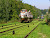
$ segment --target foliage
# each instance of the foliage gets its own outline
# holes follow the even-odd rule
[[[48,11],[48,14],[46,14],[46,19],[47,21],[46,22],[49,26],[50,24],[50,8]]]
[[[48,11],[49,13],[50,15],[50,6]]]
[[[15,21],[19,20],[19,14],[21,9],[24,9],[31,10],[32,15],[33,13],[33,18],[37,18],[40,14],[41,16],[41,10],[35,7],[28,4],[21,3],[23,2],[19,0],[20,1],[14,0],[0,0],[0,22],[7,22],[11,20],[11,21]]]
[[[45,15],[48,10],[49,9],[43,9],[45,10],[41,10],[42,14],[44,14]]]
[[[49,26],[43,22],[41,23],[40,23],[38,27],[28,36],[28,38],[50,38],[50,26]],[[43,37],[43,36],[44,36],[45,37]]]

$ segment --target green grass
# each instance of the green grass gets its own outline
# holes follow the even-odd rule
[[[26,24],[24,23],[16,23],[17,26],[14,25],[16,24],[11,25],[7,25],[7,26],[0,27],[0,32],[10,29],[12,29],[20,26],[24,26]],[[4,29],[1,30],[1,28],[4,28]],[[37,22],[36,20],[34,23]],[[9,28],[7,28],[5,27],[9,27]],[[25,23],[28,24],[30,23]],[[12,27],[9,26],[14,26]]]
[[[26,38],[50,38],[50,26],[49,26],[46,24],[45,24],[44,20],[34,31]]]
[[[0,28],[2,26],[6,26],[18,23],[21,23],[19,22],[13,22],[15,23],[10,23],[0,24]]]
[[[0,34],[1,35],[2,35],[4,36],[0,36],[0,38],[23,38],[35,27],[38,23],[39,25],[39,21],[33,21],[30,23],[17,23],[15,24],[20,26],[23,25],[27,25],[19,28],[17,28],[15,27],[17,27],[19,26],[9,27],[9,24],[8,26],[9,28],[5,29],[7,28],[0,30],[1,31],[8,30],[9,29],[16,28],[16,29],[14,29],[10,31]],[[13,36],[12,31],[14,30],[15,32],[15,34]],[[29,24],[29,28],[28,26]],[[3,35],[4,33],[5,35]],[[33,26],[33,24],[34,24],[34,25]],[[12,26],[13,26],[13,25],[12,24]],[[0,28],[1,28],[1,27],[0,26]]]

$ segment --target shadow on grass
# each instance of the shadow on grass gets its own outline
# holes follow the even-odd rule
[[[42,25],[46,25],[44,24],[49,25],[46,23],[41,23]]]

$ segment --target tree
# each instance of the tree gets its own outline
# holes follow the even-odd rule
[[[7,22],[13,20],[11,21],[16,20],[20,19],[19,18],[20,11],[21,9],[25,9],[30,10],[33,16],[33,18],[37,18],[41,13],[41,10],[37,8],[34,6],[29,5],[29,4],[24,3],[23,4],[21,0],[0,0],[0,23],[2,21],[3,22]]]
[[[49,13],[50,15],[50,6],[48,11]]]

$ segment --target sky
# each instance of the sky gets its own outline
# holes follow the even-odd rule
[[[50,5],[50,0],[23,0],[23,3],[27,3],[27,4],[37,7],[35,8],[44,9],[48,9]]]

